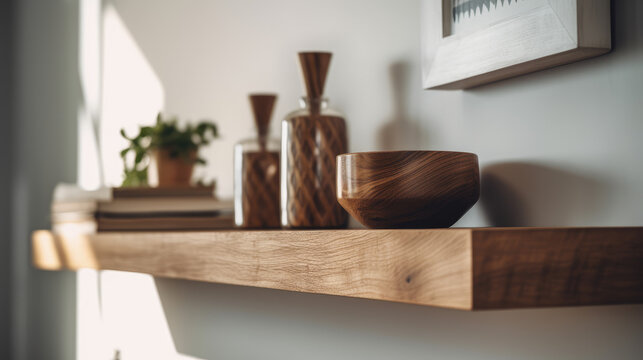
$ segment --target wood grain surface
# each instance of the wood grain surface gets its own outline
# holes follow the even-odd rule
[[[249,99],[253,113],[255,122],[260,140],[260,144],[263,137],[264,139],[263,145],[265,145],[265,138],[268,133],[270,121],[272,117],[273,108],[277,98],[276,94],[250,94]]]
[[[280,156],[279,151],[270,151],[267,147],[267,135],[274,105],[277,97],[273,94],[250,94],[249,98],[253,112],[258,134],[257,141],[259,145],[258,151],[243,150],[241,154],[234,154],[241,159],[240,170],[234,174],[240,177],[240,188],[235,190],[241,192],[241,203],[236,205],[237,225],[243,228],[277,228],[281,227],[280,214]]]
[[[115,233],[92,235],[53,236],[50,232],[35,232],[34,237],[34,263],[44,269],[68,268],[75,270],[83,267],[148,273],[156,276],[307,292],[367,298],[466,309],[471,307],[471,259],[468,230],[438,230],[429,234],[415,230],[397,231],[326,230],[322,231],[251,231],[171,233]],[[62,256],[52,257],[54,250],[59,248]]]
[[[446,228],[451,226],[465,214],[478,200],[480,189],[478,159],[475,154],[468,153],[437,151],[381,151],[338,155],[338,190],[337,195],[339,203],[354,217],[365,226],[373,228]]]
[[[55,235],[47,230],[33,233],[33,260],[36,267],[49,270],[89,268],[140,272],[165,277],[401,302],[467,310],[634,303],[643,303],[643,228],[555,228],[549,229],[519,228],[403,230],[236,231],[202,232],[109,233],[87,235],[71,234]]]
[[[643,230],[639,228],[582,228],[578,229],[505,229],[501,231],[483,230],[473,232],[473,266],[474,309],[500,309],[505,308],[633,303],[643,301]]]
[[[324,86],[332,54],[323,52],[305,52],[299,54],[300,63],[304,82],[307,90],[306,109],[290,114],[282,122],[281,194],[282,226],[288,228],[308,229],[313,228],[341,228],[346,227],[348,220],[347,214],[337,201],[336,194],[336,156],[347,152],[347,134],[345,120],[340,116],[322,110]]]
[[[262,151],[252,152],[244,152],[242,156],[241,185],[241,197],[242,205],[241,209],[234,209],[241,212],[241,223],[237,225],[243,228],[281,228],[280,213],[280,180],[279,167],[280,155],[278,151]]]
[[[309,99],[318,99],[323,96],[325,84],[332,56],[332,53],[326,52],[300,52],[298,55],[303,79],[306,89],[307,95]]]
[[[281,140],[287,145],[283,148],[282,161],[287,162],[283,168],[285,172],[282,180],[285,184],[281,205],[286,217],[282,219],[282,225],[291,228],[338,228],[347,227],[348,215],[337,201],[336,156],[347,151],[347,138],[345,121],[342,117],[319,115],[310,116],[299,116],[283,120],[282,124],[285,130],[286,138]]]

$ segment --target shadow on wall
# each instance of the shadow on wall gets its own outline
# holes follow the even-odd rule
[[[407,150],[420,149],[422,145],[427,143],[427,139],[423,137],[424,131],[417,119],[411,119],[408,114],[405,102],[408,97],[408,85],[411,81],[410,76],[416,75],[411,71],[409,62],[399,61],[392,64],[390,68],[391,92],[393,96],[393,115],[379,131],[377,142],[379,150]]]
[[[534,163],[507,162],[488,165],[481,170],[481,204],[491,226],[507,227],[524,226],[591,226],[600,225],[591,220],[600,221],[600,216],[594,214],[600,213],[601,203],[608,198],[609,184],[594,176],[551,166]]]
[[[643,52],[643,46],[639,46],[643,40],[643,24],[640,20],[643,16],[643,1],[611,1],[611,20],[612,52],[603,55],[531,73],[500,81],[487,84],[466,91],[480,93],[484,92],[488,95],[506,91],[513,86],[522,86],[527,79],[532,87],[545,86],[553,81],[564,83],[566,79],[571,79],[581,77],[588,73],[604,71],[616,62],[629,61],[634,54]]]
[[[567,359],[636,358],[632,350],[639,346],[643,329],[643,305],[474,312],[469,312],[351,298],[290,292],[247,287],[155,278],[156,285],[176,349],[180,354],[203,359],[393,359],[423,359],[428,357],[438,359],[534,359],[563,358]]]

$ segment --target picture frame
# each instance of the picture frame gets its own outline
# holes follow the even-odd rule
[[[610,0],[540,0],[537,6],[517,15],[502,19],[488,26],[466,33],[452,33],[452,22],[455,17],[454,0],[424,0],[422,10],[422,65],[423,87],[427,89],[465,89],[604,54],[611,50]],[[509,4],[509,0],[483,1],[489,12],[489,3],[500,4]],[[461,3],[476,0],[457,0]],[[476,5],[469,5],[469,11]],[[479,0],[475,4],[484,3]],[[534,0],[520,0],[525,2]]]

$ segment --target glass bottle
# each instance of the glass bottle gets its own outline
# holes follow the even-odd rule
[[[336,156],[347,151],[347,141],[345,120],[341,114],[327,108],[327,100],[323,98],[323,90],[332,54],[321,52],[298,53],[307,94],[300,103],[301,109],[291,113],[282,121],[281,158],[281,225],[290,228],[336,228],[345,227],[348,219],[347,214],[337,201],[336,194]]]
[[[234,154],[234,189],[235,225],[244,228],[280,228],[279,193],[280,189],[279,178],[280,140],[269,138],[269,125],[276,97],[272,94],[251,94],[249,98],[253,111],[257,132],[257,137],[243,140],[235,145]]]

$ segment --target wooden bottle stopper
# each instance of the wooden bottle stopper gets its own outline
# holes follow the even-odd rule
[[[259,138],[265,138],[268,132],[270,122],[275,102],[278,97],[274,94],[250,94],[249,97],[254,116],[255,123],[257,127]]]
[[[327,75],[332,55],[330,52],[299,52],[299,59],[303,78],[309,100],[318,100],[322,98]]]

